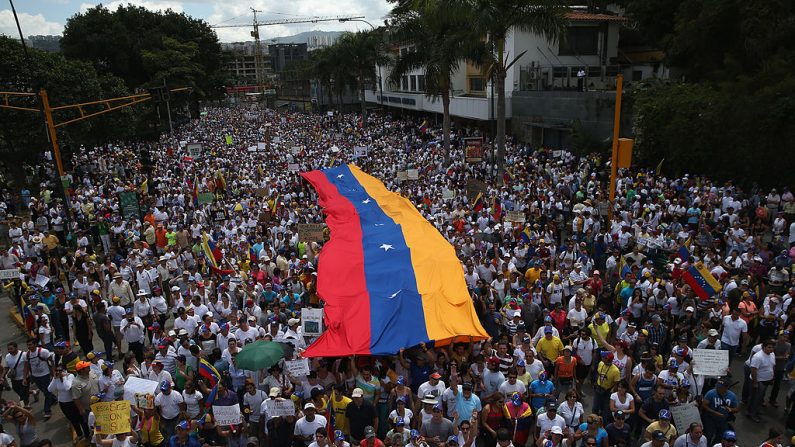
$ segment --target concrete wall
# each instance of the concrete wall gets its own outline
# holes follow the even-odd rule
[[[563,126],[571,127],[579,120],[583,130],[599,141],[611,138],[613,125],[615,92],[580,92],[558,91],[532,91],[530,92],[513,92],[512,107],[513,117],[511,123],[512,131],[520,140],[530,142],[531,138],[529,123],[537,123],[546,127]]]

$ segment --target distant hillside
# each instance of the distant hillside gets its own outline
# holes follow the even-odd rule
[[[340,31],[319,31],[308,31],[293,35],[273,38],[266,38],[261,41],[266,45],[271,44],[294,43],[306,43],[310,49],[318,47],[327,46],[333,44],[336,39],[344,32]],[[253,43],[253,41],[244,42],[242,44]]]

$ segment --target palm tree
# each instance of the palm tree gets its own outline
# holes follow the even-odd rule
[[[347,32],[342,35],[335,44],[341,58],[337,63],[347,68],[355,80],[356,89],[359,93],[361,104],[362,126],[366,126],[367,114],[365,96],[366,85],[377,80],[376,65],[382,65],[387,61],[383,51],[382,38],[383,34],[381,28],[369,31],[361,31],[354,33]]]
[[[312,73],[328,94],[329,98],[329,103],[333,104],[335,95],[338,103],[339,110],[342,111],[342,99],[343,95],[347,89],[355,84],[355,81],[347,67],[350,63],[345,59],[347,56],[347,52],[343,51],[338,44],[312,51]]]
[[[472,26],[486,39],[490,60],[487,64],[488,71],[492,75],[497,93],[496,118],[498,179],[501,179],[504,171],[506,124],[505,81],[508,70],[525,52],[515,55],[508,61],[505,47],[506,39],[510,32],[522,31],[535,33],[544,36],[552,42],[558,41],[563,35],[565,28],[565,13],[567,9],[563,0],[471,0],[474,11]]]
[[[399,85],[402,76],[415,70],[422,69],[425,77],[425,93],[428,98],[441,100],[443,108],[443,148],[447,162],[450,158],[450,94],[452,87],[452,77],[459,69],[463,60],[478,64],[484,57],[483,47],[477,34],[472,32],[471,19],[466,2],[453,0],[409,0],[401,2],[394,8],[390,15],[392,39],[396,45],[411,45],[410,50],[398,55],[393,62],[389,81]]]

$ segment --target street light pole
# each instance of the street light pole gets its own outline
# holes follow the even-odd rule
[[[379,96],[379,104],[383,110],[383,80],[382,76],[381,65],[377,63],[378,69]],[[377,29],[370,22],[363,19],[341,19],[338,21],[342,23],[347,22],[351,22],[355,21],[358,22],[362,22],[370,26],[372,31],[374,31]]]

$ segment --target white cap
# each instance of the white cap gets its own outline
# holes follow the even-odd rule
[[[685,310],[685,312],[694,312],[694,308],[692,306],[688,306]]]
[[[307,403],[306,403],[304,407],[304,410],[311,408],[314,409],[316,408],[314,404],[311,402]]]
[[[363,391],[362,389],[357,387],[358,388],[354,388],[351,395],[353,397],[363,397]]]
[[[299,324],[300,322],[300,320],[295,318],[292,318],[288,320],[288,326],[293,326],[291,325]]]

